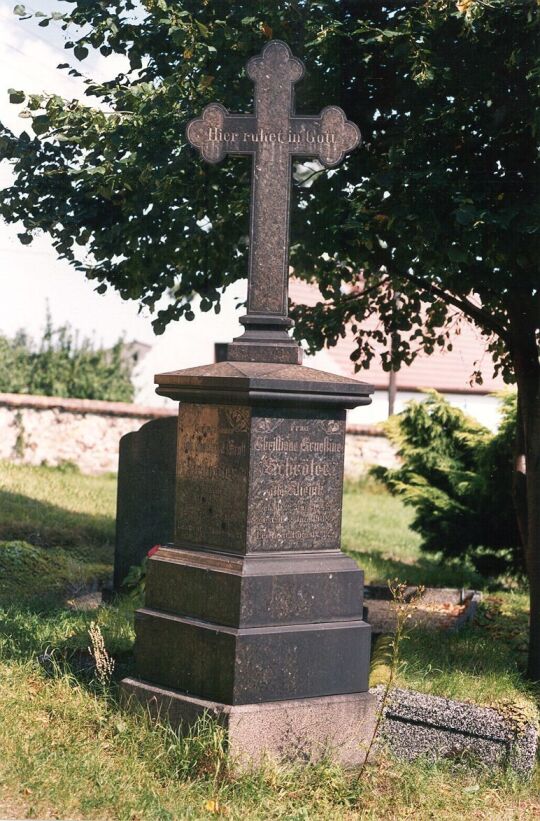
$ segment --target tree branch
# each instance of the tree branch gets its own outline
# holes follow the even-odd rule
[[[383,286],[391,281],[392,277],[391,276],[387,276],[369,288],[361,290],[357,290],[350,293],[343,297],[342,301],[352,300],[369,295],[371,293],[376,291]]]
[[[433,293],[444,301],[453,305],[488,330],[500,337],[506,344],[510,345],[511,341],[509,331],[489,313],[475,305],[466,298],[460,298],[437,286],[432,283],[426,284],[422,278],[409,273],[400,272],[398,276],[404,278],[413,283],[426,292]]]

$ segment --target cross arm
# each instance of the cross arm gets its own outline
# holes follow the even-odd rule
[[[324,109],[319,116],[291,116],[286,127],[265,128],[259,127],[257,117],[253,115],[231,114],[220,103],[207,105],[200,118],[190,121],[187,130],[187,136],[190,143],[201,151],[202,158],[212,163],[220,162],[227,154],[254,154],[258,147],[273,145],[288,154],[318,158],[323,165],[331,167],[340,163],[346,154],[355,148],[360,142],[360,132],[355,124],[347,120],[345,114],[339,107],[331,106]]]
[[[343,160],[344,156],[360,144],[361,136],[358,127],[347,119],[342,109],[336,106],[329,106],[324,109],[319,116],[293,116],[290,121],[291,127],[290,153],[299,156],[315,156],[324,165],[328,167],[336,166]]]
[[[218,163],[228,154],[254,154],[258,144],[252,139],[252,135],[256,134],[256,120],[255,115],[230,114],[225,107],[218,103],[214,103],[207,106],[203,111],[202,116],[191,121],[187,128],[187,137],[190,144],[199,149],[202,157],[207,161],[213,163]]]

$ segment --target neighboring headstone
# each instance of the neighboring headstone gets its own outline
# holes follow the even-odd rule
[[[172,541],[174,529],[175,499],[175,471],[177,444],[177,418],[173,416],[153,420],[143,425],[138,431],[127,434],[120,439],[118,478],[114,579],[113,588],[117,593],[131,566],[140,564],[150,548],[157,544],[165,544]]]
[[[359,141],[359,133],[339,108],[329,107],[316,117],[295,117],[292,88],[304,69],[285,44],[273,40],[247,66],[255,85],[255,115],[231,115],[220,105],[211,105],[187,127],[189,140],[213,163],[229,152],[254,154],[248,299],[245,334],[228,346],[226,362],[156,376],[158,394],[180,401],[176,490],[176,512],[173,544],[159,549],[149,560],[144,607],[136,612],[136,678],[123,680],[125,694],[187,729],[205,711],[215,715],[227,728],[231,752],[240,759],[257,760],[262,756],[318,758],[329,749],[344,764],[361,762],[375,723],[376,698],[368,692],[370,628],[363,619],[363,572],[340,549],[346,409],[370,403],[371,385],[301,366],[301,348],[288,336],[287,293],[289,200],[292,156],[317,156],[326,166],[336,165]]]

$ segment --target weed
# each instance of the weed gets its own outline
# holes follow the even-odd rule
[[[88,651],[94,660],[96,676],[98,682],[101,687],[105,688],[109,686],[114,670],[115,664],[114,660],[109,654],[106,649],[104,639],[99,625],[95,621],[91,621],[89,628],[90,645]]]
[[[396,616],[396,625],[394,634],[382,637],[383,641],[379,642],[376,653],[372,659],[372,666],[379,666],[386,661],[388,673],[379,703],[377,717],[373,733],[370,740],[364,760],[359,770],[358,779],[362,778],[371,753],[379,734],[391,690],[399,668],[401,644],[406,637],[406,627],[418,600],[423,596],[425,589],[421,586],[417,587],[412,596],[406,598],[407,584],[396,579],[388,583]]]

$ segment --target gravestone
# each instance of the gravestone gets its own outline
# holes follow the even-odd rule
[[[172,416],[148,421],[137,431],[126,434],[120,440],[119,457],[114,572],[113,589],[118,592],[132,565],[140,565],[150,548],[157,544],[166,543],[172,541],[174,530],[175,481],[177,435],[177,419]]]
[[[253,160],[248,299],[244,334],[227,345],[225,362],[156,376],[158,394],[179,400],[175,529],[172,543],[159,549],[149,560],[145,604],[136,614],[136,677],[123,681],[124,694],[186,729],[206,711],[226,725],[232,755],[252,762],[267,753],[281,758],[321,756],[330,747],[340,762],[351,764],[361,761],[375,721],[376,700],[368,691],[370,629],[363,619],[363,572],[340,549],[346,409],[370,403],[371,385],[301,366],[302,349],[288,336],[288,231],[292,157],[315,157],[331,168],[359,144],[359,132],[340,109],[332,106],[313,117],[295,115],[292,89],[303,73],[303,66],[283,43],[272,40],[246,68],[255,85],[255,114],[230,114],[220,104],[211,104],[187,128],[188,139],[208,162],[218,162],[229,154],[250,154]]]

